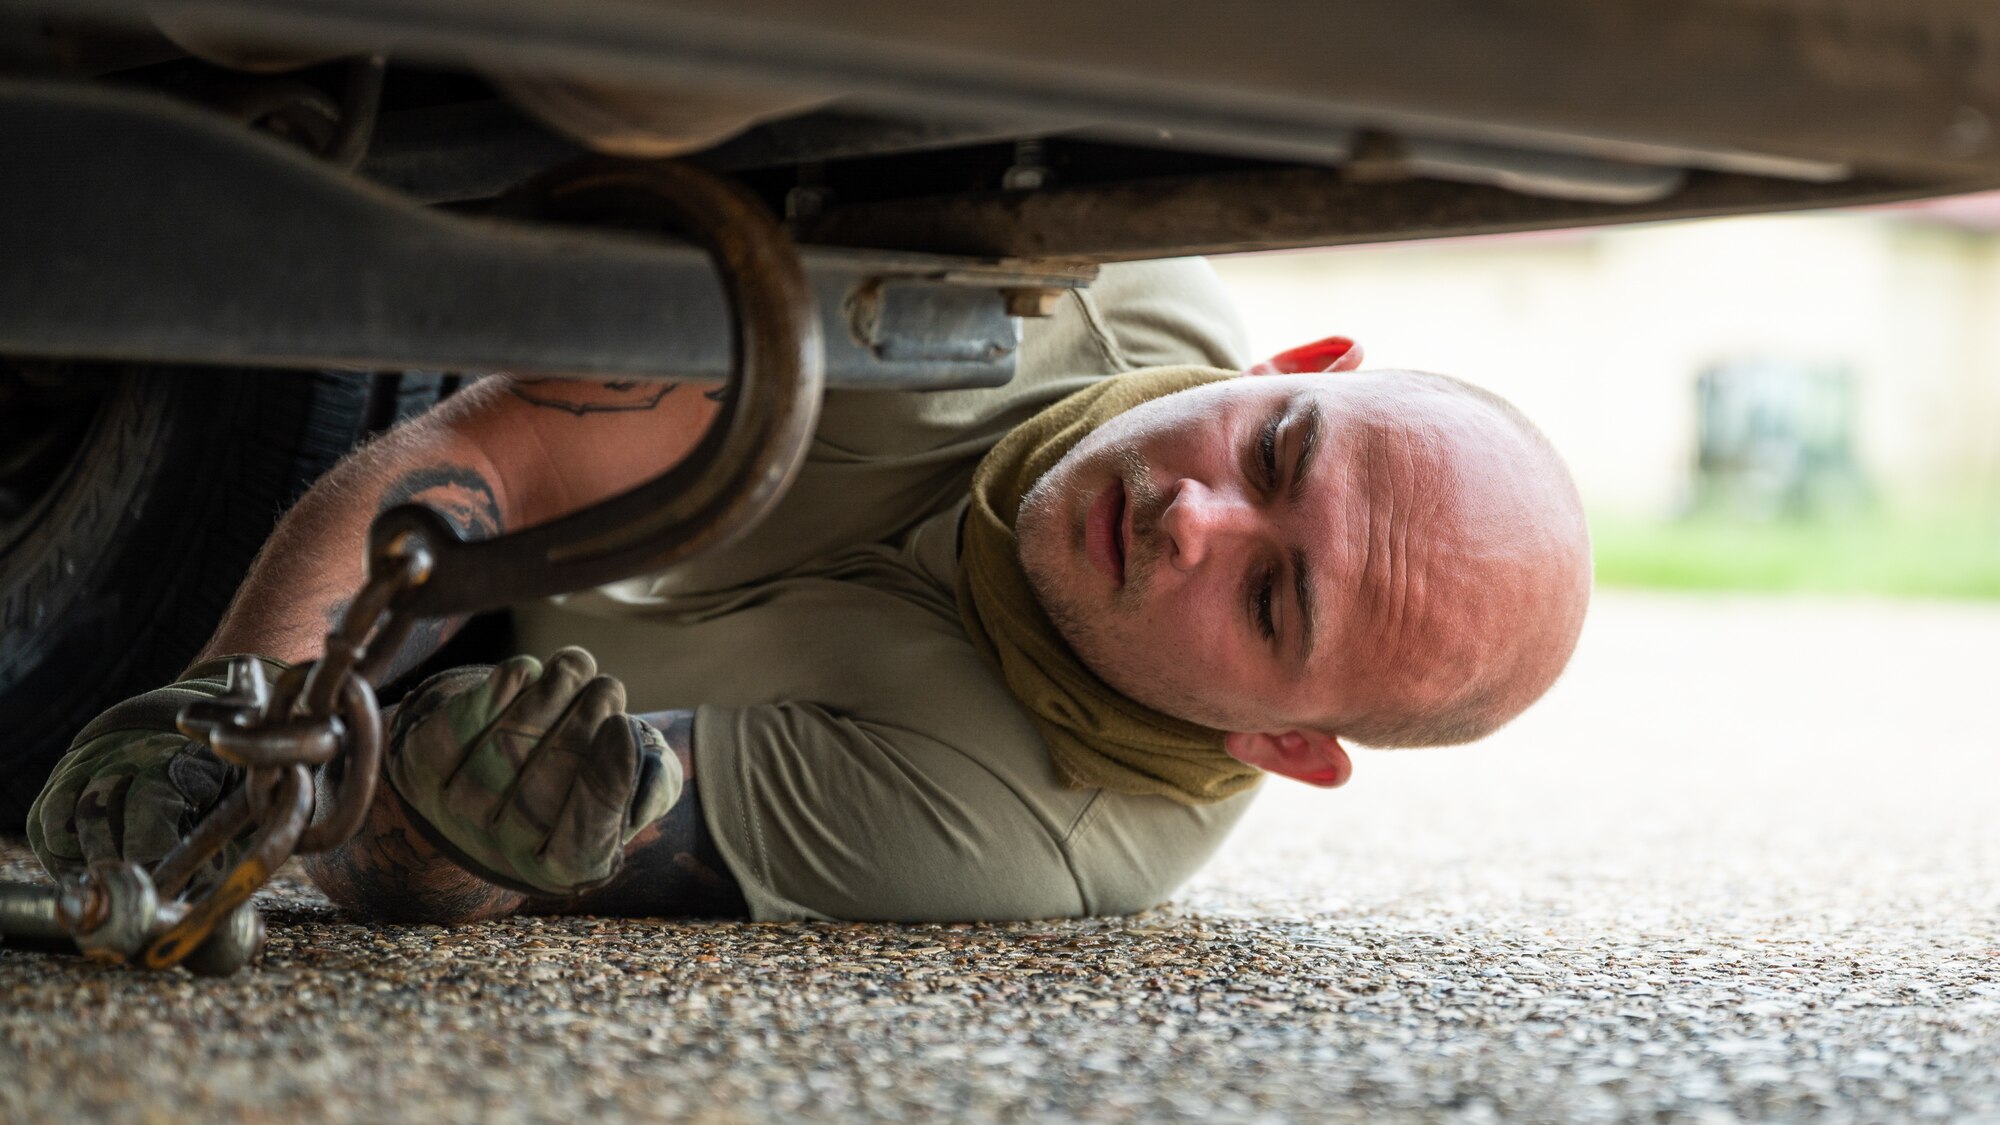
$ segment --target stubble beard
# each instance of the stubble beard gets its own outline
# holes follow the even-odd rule
[[[1108,454],[1123,484],[1133,532],[1125,543],[1125,581],[1095,613],[1073,582],[1065,582],[1069,570],[1087,567],[1087,520],[1066,518],[1077,508],[1077,487],[1054,480],[1055,469],[1038,481],[1023,499],[1016,525],[1017,548],[1023,568],[1040,605],[1074,653],[1111,686],[1135,699],[1153,694],[1145,690],[1146,677],[1135,673],[1110,618],[1135,614],[1144,601],[1151,578],[1164,553],[1157,527],[1164,502],[1137,450],[1119,447]]]
[[[1082,611],[1062,587],[1063,555],[1075,556],[1083,547],[1083,524],[1068,525],[1062,516],[1073,508],[1074,486],[1063,486],[1056,478],[1060,464],[1039,478],[1023,498],[1015,524],[1017,556],[1039,604],[1073,650],[1079,649],[1078,633],[1085,628]]]
[[[1159,521],[1165,507],[1164,499],[1152,480],[1147,464],[1134,449],[1119,448],[1114,457],[1125,491],[1126,510],[1130,517],[1131,534],[1124,543],[1124,585],[1114,594],[1114,601],[1123,612],[1134,612],[1143,604],[1154,574],[1164,555]]]

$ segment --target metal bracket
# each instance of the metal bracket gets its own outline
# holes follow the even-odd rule
[[[76,85],[0,81],[0,149],[9,155],[0,193],[0,354],[316,368],[329,366],[655,377],[719,383],[732,368],[727,302],[704,251],[672,240],[433,212],[211,114],[158,97]],[[997,385],[1011,378],[1020,332],[1009,312],[1009,290],[1085,285],[1093,267],[1003,263],[912,254],[824,250],[803,255],[827,350],[827,385],[834,388],[923,389]]]

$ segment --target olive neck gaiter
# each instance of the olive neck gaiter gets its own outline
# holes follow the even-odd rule
[[[961,618],[973,643],[1000,672],[1009,689],[1029,711],[1049,747],[1056,768],[1071,786],[1162,796],[1193,806],[1221,801],[1257,784],[1262,772],[1225,754],[1222,732],[1169,716],[1122,695],[1105,683],[1072,651],[1036,598],[1020,560],[1014,528],[1023,496],[1081,440],[1108,419],[1144,402],[1236,374],[1210,367],[1155,368],[1109,377],[1050,406],[1012,431],[982,459],[975,471],[963,529],[956,595]]]

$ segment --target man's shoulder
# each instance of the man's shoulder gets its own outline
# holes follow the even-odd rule
[[[1247,335],[1231,301],[1212,267],[1203,259],[1187,258],[1106,265],[1091,286],[1068,294],[1053,317],[1025,322],[1019,367],[1022,376],[1032,379],[1090,374],[1099,376],[1148,367],[1193,364],[1238,369],[1248,360]]]

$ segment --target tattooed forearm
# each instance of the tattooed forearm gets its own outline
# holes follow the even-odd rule
[[[361,918],[390,922],[458,923],[490,919],[511,914],[526,900],[523,894],[490,884],[463,869],[428,842],[408,819],[400,801],[386,784],[379,786],[367,820],[357,835],[340,847],[303,858],[308,877],[339,907]]]
[[[598,413],[644,411],[653,409],[679,386],[675,383],[652,380],[634,380],[590,381],[555,378],[511,380],[508,388],[511,394],[536,406],[565,411],[579,416]]]
[[[501,509],[491,484],[479,471],[464,465],[443,464],[420,467],[403,473],[382,490],[377,512],[410,502],[434,509],[465,541],[492,538],[504,530]],[[392,681],[410,672],[436,651],[464,624],[465,617],[429,618],[418,621],[390,663],[386,680]],[[339,625],[353,601],[349,598],[338,601],[328,608],[327,621],[330,630]]]
[[[623,868],[607,884],[574,897],[530,899],[524,909],[534,913],[578,913],[638,917],[747,917],[748,909],[739,886],[715,844],[703,814],[698,783],[692,770],[692,711],[675,711],[642,716],[659,728],[683,765],[684,786],[677,802],[663,817],[642,831],[628,844]]]
[[[420,504],[434,509],[465,539],[492,538],[502,530],[501,510],[491,483],[477,470],[465,465],[439,464],[408,470],[395,479],[382,491],[378,512],[407,503]]]

